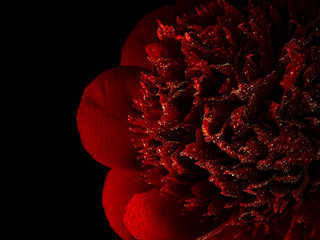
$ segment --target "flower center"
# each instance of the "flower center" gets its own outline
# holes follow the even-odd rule
[[[144,168],[143,175],[147,182],[184,202],[186,211],[196,211],[202,214],[204,221],[213,221],[213,231],[207,235],[214,235],[227,225],[238,225],[247,229],[256,229],[263,228],[267,233],[271,228],[284,236],[298,236],[299,224],[309,231],[311,237],[319,236],[319,230],[312,220],[312,216],[305,217],[302,212],[306,203],[315,202],[319,196],[320,122],[320,14],[318,1],[251,1],[243,6],[237,6],[227,2],[217,0],[204,7],[199,7],[195,13],[177,19],[177,26],[166,26],[159,22],[158,35],[160,42],[148,45],[146,49],[154,71],[142,74],[141,79],[142,99],[134,99],[134,104],[141,114],[130,118],[135,135],[134,144],[139,151]]]

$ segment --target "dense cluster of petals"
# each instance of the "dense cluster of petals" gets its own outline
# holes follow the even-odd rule
[[[186,1],[178,0],[176,5],[162,8],[144,18],[136,27],[123,48],[121,66],[108,70],[97,77],[85,90],[78,110],[77,123],[83,145],[94,159],[111,168],[106,180],[103,192],[103,206],[111,226],[124,240],[168,240],[179,239],[188,240],[245,239],[262,240],[320,240],[320,4],[319,0],[192,0]]]
[[[140,116],[130,117],[133,132],[137,134],[133,140],[144,166],[143,174],[146,181],[167,194],[173,195],[179,202],[183,202],[186,211],[201,212],[204,222],[212,222],[212,230],[199,239],[209,239],[228,226],[240,226],[239,237],[250,232],[252,238],[259,232],[268,233],[273,230],[286,239],[320,239],[319,213],[320,207],[319,175],[320,167],[320,11],[316,1],[244,1],[217,1],[198,7],[195,13],[178,18],[176,26],[163,25],[159,20],[158,36],[159,42],[150,44],[145,48],[154,71],[142,74],[141,83],[143,98],[133,100],[135,108],[142,112]]]

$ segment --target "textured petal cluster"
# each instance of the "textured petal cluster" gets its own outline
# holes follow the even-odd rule
[[[319,174],[320,140],[319,136],[320,108],[320,48],[320,16],[315,1],[294,2],[290,1],[254,1],[238,6],[226,1],[212,1],[209,5],[198,8],[196,13],[178,18],[176,27],[159,24],[158,35],[160,42],[146,46],[154,70],[142,76],[143,99],[135,100],[135,108],[142,112],[141,117],[130,118],[134,132],[143,134],[133,140],[140,153],[140,157],[146,168],[144,175],[149,183],[161,188],[162,192],[174,195],[178,200],[184,202],[187,210],[202,212],[205,221],[212,221],[213,230],[206,237],[215,235],[228,225],[236,225],[253,234],[261,230],[268,234],[271,228],[288,239],[295,239],[308,233],[310,238],[319,239],[320,235],[317,217],[319,210]],[[318,210],[317,214],[312,214],[303,208]]]
[[[135,166],[132,175],[123,170],[123,176],[140,175],[146,184],[129,193],[117,214],[123,216],[124,226],[130,233],[121,237],[132,235],[138,239],[257,239],[314,240],[320,239],[320,188],[320,3],[316,0],[299,1],[295,0],[228,1],[211,0],[178,17],[170,26],[158,20],[157,41],[147,44],[145,49],[152,67],[140,74],[141,96],[133,86],[129,95],[133,97],[133,109],[128,106],[130,132],[125,132],[117,143],[112,141],[112,134],[105,136],[111,144],[126,147],[131,137],[135,151],[130,147],[124,150],[104,156],[130,159],[122,165]],[[188,225],[190,231],[184,231]]]

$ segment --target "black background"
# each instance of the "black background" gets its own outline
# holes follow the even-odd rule
[[[28,113],[33,116],[30,126],[24,126],[36,140],[29,149],[37,149],[31,151],[36,173],[27,184],[35,187],[24,195],[30,202],[26,222],[31,216],[37,220],[29,230],[35,238],[46,239],[50,236],[62,239],[120,239],[111,229],[104,214],[101,201],[102,191],[105,178],[108,169],[93,160],[87,152],[82,147],[76,126],[76,113],[84,88],[103,70],[119,65],[122,46],[133,28],[140,19],[148,13],[164,5],[173,5],[175,1],[156,0],[147,3],[138,1],[125,1],[106,2],[100,6],[90,6],[86,3],[71,6],[52,4],[30,6],[34,9],[24,14],[28,21],[20,20],[24,30],[18,33],[26,39],[24,47],[26,52],[20,59],[23,64],[29,62],[28,68],[31,73],[31,80],[28,87],[34,89],[30,93],[32,100],[26,107],[32,104],[35,114]],[[30,63],[31,58],[35,60]]]

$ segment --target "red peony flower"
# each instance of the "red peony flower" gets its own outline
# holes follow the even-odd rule
[[[255,239],[320,240],[320,125],[320,9],[318,0],[252,0],[246,1],[226,0],[194,1],[178,1],[176,5],[161,8],[142,19],[135,28],[123,47],[121,66],[102,72],[85,90],[78,110],[77,123],[83,145],[95,160],[111,168],[107,176],[103,192],[103,206],[111,226],[122,239],[160,239]]]

